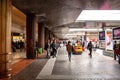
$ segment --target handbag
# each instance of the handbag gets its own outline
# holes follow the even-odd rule
[[[85,51],[84,47],[82,47],[82,51]]]

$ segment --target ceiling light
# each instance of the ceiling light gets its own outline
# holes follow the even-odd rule
[[[89,29],[77,28],[70,28],[69,31],[75,31],[88,32],[95,32],[102,31],[102,29]]]
[[[76,21],[76,22],[89,21],[119,21],[120,19],[120,10],[83,10],[79,16],[78,17]]]

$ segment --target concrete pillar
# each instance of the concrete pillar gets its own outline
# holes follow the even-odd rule
[[[51,39],[50,35],[51,35],[50,31],[48,31],[49,37],[49,39]]]
[[[49,37],[51,41],[52,39],[52,35],[50,30],[49,32]]]
[[[36,40],[35,41],[36,37],[35,39],[36,35],[35,37],[36,32],[36,28],[34,27],[36,27],[35,22],[36,24],[36,18],[35,14],[31,13],[29,13],[28,15],[27,13],[27,17],[26,21],[27,19],[26,24],[26,33],[27,47],[26,45],[27,50],[27,54],[26,55],[28,59],[35,59],[36,57],[36,42],[35,44]]]
[[[11,66],[12,57],[11,54],[11,6],[12,8],[11,2],[13,1],[9,0],[0,0],[0,78],[9,77],[11,77],[11,69],[12,71]]]
[[[51,34],[49,35],[51,40],[55,39],[54,38],[53,33],[50,31],[49,33]]]
[[[45,43],[44,39],[45,35],[44,23],[38,23],[38,46],[43,49],[44,49],[44,41]]]
[[[46,42],[50,39],[49,36],[49,31],[46,27],[45,30],[45,42]]]

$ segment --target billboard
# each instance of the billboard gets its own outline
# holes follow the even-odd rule
[[[119,39],[120,39],[120,27],[116,27],[118,28],[113,28],[113,38],[114,40]]]
[[[99,40],[105,40],[105,31],[101,31],[100,33],[99,31]]]

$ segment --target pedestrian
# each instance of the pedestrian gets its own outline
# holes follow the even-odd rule
[[[72,45],[70,44],[71,42],[69,40],[67,46],[66,44],[66,49],[68,53],[68,57],[70,62],[71,62],[71,58],[72,50]]]
[[[48,40],[45,44],[45,48],[43,48],[47,51],[46,58],[50,58],[50,40]]]
[[[16,48],[15,43],[16,42],[12,41],[12,52],[16,52]]]
[[[21,39],[19,43],[20,51],[21,53],[24,48],[24,43]]]
[[[54,39],[50,47],[52,50],[51,55],[52,53],[53,58],[56,57],[57,50],[55,41]]]
[[[116,56],[118,56],[117,53],[118,55],[117,51],[118,53],[118,48],[117,41],[114,41],[113,49],[114,51],[114,60],[116,60]]]
[[[92,44],[91,40],[88,44],[87,48],[89,51],[90,52],[89,55],[92,56]]]
[[[96,42],[94,42],[93,46],[94,48],[94,52],[96,49]]]
[[[82,47],[86,46],[85,45],[85,42],[83,40]]]

